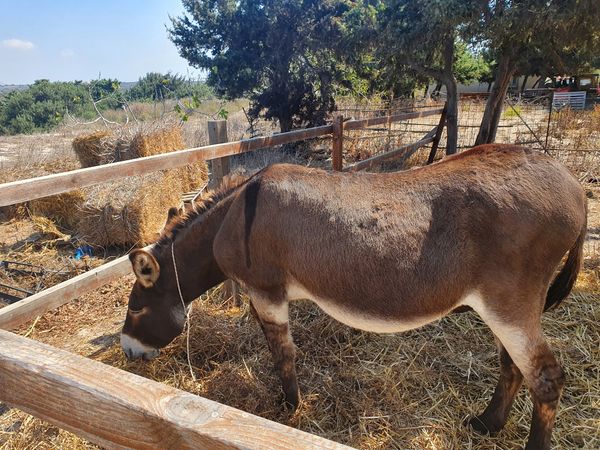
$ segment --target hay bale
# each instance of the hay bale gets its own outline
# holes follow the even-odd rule
[[[166,126],[149,131],[145,130],[141,130],[136,133],[131,141],[129,149],[131,154],[135,157],[145,157],[169,152],[185,148],[183,139],[181,126],[176,125]]]
[[[97,247],[144,245],[154,242],[164,225],[168,208],[181,204],[182,194],[204,187],[208,179],[208,170],[205,162],[199,162],[182,167],[142,176],[138,176],[101,185],[86,189],[86,200],[81,207],[77,229],[80,239],[89,245]],[[129,147],[129,157],[140,157],[169,152],[184,148],[180,126],[173,126],[154,129],[137,131]]]
[[[78,219],[77,212],[79,208],[85,199],[84,191],[78,190],[39,199],[17,205],[13,205],[0,208],[0,214],[4,220],[8,220],[26,216],[28,211],[34,215],[45,217],[54,221],[57,226],[70,233],[74,231],[76,223]],[[67,170],[72,170],[72,166],[66,166],[61,163],[53,163],[49,164],[37,165],[31,167],[13,168],[0,172],[0,183],[13,181],[43,176]]]
[[[94,187],[87,190],[87,199],[80,209],[77,229],[80,239],[87,244],[97,247],[146,245],[156,240],[166,220],[166,215],[169,208],[180,204],[183,193],[202,187],[206,183],[207,173],[204,167],[191,167],[166,171],[144,176],[139,176]]]
[[[64,193],[31,201],[29,204],[29,209],[34,215],[41,216],[51,219],[59,228],[71,233],[75,231],[79,218],[79,211],[85,200],[86,196],[83,190],[75,190]]]
[[[83,167],[90,167],[110,163],[127,159],[131,159],[129,152],[129,139],[125,136],[117,135],[110,131],[106,130],[102,130],[87,134],[79,135],[72,141],[72,147],[78,159]]]

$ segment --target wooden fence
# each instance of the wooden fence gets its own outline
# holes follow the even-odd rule
[[[2,330],[11,330],[84,294],[131,272],[127,255],[0,309],[0,400],[108,448],[279,448],[284,449],[307,448],[347,448],[341,445],[166,386]],[[359,171],[387,159],[411,154],[424,145],[433,143],[429,159],[433,161],[445,122],[445,107],[372,118],[344,121],[340,115],[329,125],[233,142],[226,142],[36,178],[0,184],[0,207],[23,202],[129,176],[178,167],[202,160],[212,160],[213,175],[223,177],[228,169],[228,157],[237,154],[323,136],[332,136],[332,165],[334,170]],[[343,168],[343,130],[354,130],[432,115],[440,115],[439,124],[418,141]],[[211,141],[222,140],[216,126]]]

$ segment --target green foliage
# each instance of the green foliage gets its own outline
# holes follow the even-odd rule
[[[506,109],[503,114],[503,117],[507,119],[512,118],[519,117],[520,114],[521,116],[523,112],[521,107],[517,105],[516,106],[509,108]]]
[[[186,97],[190,97],[204,100],[212,98],[214,95],[211,88],[204,83],[205,82],[189,80],[179,75],[170,73],[164,74],[151,72],[140,78],[137,84],[128,91],[126,96],[128,100],[141,101],[162,101],[168,99],[181,99]]]
[[[344,32],[343,17],[352,2],[348,0],[241,0],[236,2],[207,0],[182,0],[187,14],[172,20],[170,36],[182,56],[193,66],[209,71],[208,84],[214,88],[217,94],[231,99],[244,97],[250,99],[252,106],[249,111],[251,117],[262,115],[268,119],[277,119],[283,132],[293,127],[320,124],[334,107],[334,94],[337,87],[352,88],[352,80],[345,80],[346,69],[337,54]]]
[[[453,68],[454,74],[458,82],[464,84],[468,84],[474,82],[486,82],[491,76],[491,69],[490,64],[486,59],[484,54],[477,52],[460,39],[455,43],[455,56]]]
[[[143,101],[154,101],[166,98],[188,98],[183,101],[185,108],[193,109],[198,107],[202,101],[213,97],[212,90],[205,83],[190,81],[178,76],[155,74],[148,74],[125,95],[121,88],[121,83],[115,79],[100,79],[86,83],[81,81],[69,82],[51,82],[47,80],[39,80],[26,89],[12,92],[0,97],[0,134],[15,134],[48,131],[62,122],[67,114],[86,120],[94,119],[97,115],[93,102],[100,111],[121,109],[127,98]]]
[[[27,89],[20,91],[13,91],[0,99],[0,134],[15,134],[49,130],[60,123],[67,112],[76,116],[88,119],[94,117],[95,113],[89,96],[88,85],[81,82],[51,82],[47,80],[38,80]]]

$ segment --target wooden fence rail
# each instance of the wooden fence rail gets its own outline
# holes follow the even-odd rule
[[[367,159],[359,161],[343,169],[346,171],[357,171],[371,168],[376,165],[386,160],[402,156],[405,161],[407,159],[420,148],[434,141],[436,136],[437,126],[431,130],[421,139],[417,142],[405,145],[387,152],[375,155]]]
[[[105,448],[176,449],[305,449],[345,449],[349,447],[310,434],[165,385],[110,366],[4,331],[0,330],[0,400],[83,437]]]
[[[0,308],[0,329],[11,330],[32,319],[77,298],[83,294],[98,288],[116,279],[132,273],[128,256],[126,255],[51,287],[10,305]]]

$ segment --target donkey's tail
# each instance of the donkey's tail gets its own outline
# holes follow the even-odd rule
[[[544,312],[560,304],[569,294],[576,281],[582,263],[583,255],[583,246],[587,230],[587,206],[586,208],[586,218],[584,221],[583,227],[574,245],[569,251],[567,259],[564,265],[550,286],[547,294],[544,310]]]

